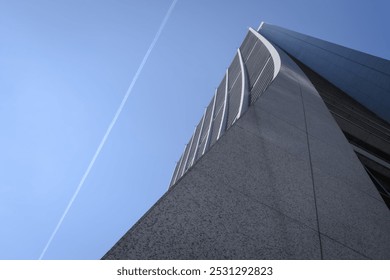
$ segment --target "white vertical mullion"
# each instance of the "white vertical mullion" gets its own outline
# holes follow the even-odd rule
[[[190,166],[192,166],[196,157],[197,152],[199,144],[203,129],[205,119],[207,110],[207,107],[206,107],[203,117],[200,130],[198,134],[198,139],[196,140],[196,144],[193,156],[190,163]]]
[[[228,91],[228,69],[226,70],[225,89],[225,98],[223,107],[223,111],[222,116],[218,133],[216,140],[218,140],[220,137],[222,133],[222,129],[224,124],[226,124],[227,116],[226,111],[227,113]]]
[[[245,112],[249,105],[249,92],[247,82],[247,75],[242,57],[240,49],[237,50],[237,51],[240,63],[241,73],[242,84],[241,91],[241,96],[239,110],[235,119],[233,123],[238,119],[240,118],[244,110]]]
[[[184,156],[184,155],[183,153],[180,159],[179,165],[176,173],[175,178],[172,184],[172,185],[177,181],[181,167]],[[185,153],[185,148],[184,151]]]
[[[178,167],[178,163],[177,161],[173,172],[173,173],[171,177],[171,181],[170,182],[169,187],[173,185],[175,182],[177,172],[178,174],[179,165]]]
[[[257,31],[250,27],[249,29],[264,45],[268,50],[272,58],[274,64],[274,68],[273,79],[275,79],[275,78],[279,72],[281,67],[281,60],[278,52],[272,44],[264,37]]]
[[[190,145],[188,151],[185,162],[184,161],[184,165],[183,167],[181,176],[185,173],[186,169],[186,167],[190,153],[194,138],[194,135],[196,131],[196,127],[193,135],[191,139]]]
[[[210,136],[211,128],[213,124],[214,115],[216,103],[217,92],[217,88],[215,91],[213,105],[211,114],[210,119],[210,121],[208,129],[204,147],[203,146],[202,156],[205,152],[207,147],[207,145],[210,139]]]

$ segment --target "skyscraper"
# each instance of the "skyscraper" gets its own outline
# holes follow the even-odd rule
[[[110,259],[384,259],[390,258],[390,199],[390,62],[386,60],[278,27],[262,23],[258,30],[250,29],[204,113],[175,168],[168,191],[114,246],[103,258]]]

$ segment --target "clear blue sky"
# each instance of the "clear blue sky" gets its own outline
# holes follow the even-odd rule
[[[56,0],[0,0],[0,259],[38,259],[76,189],[132,80],[172,1],[168,0]],[[312,1],[277,1],[243,0],[237,1],[179,0],[144,68],[119,118],[83,186],[46,253],[43,259],[99,259],[157,200],[167,189],[174,167],[202,114],[250,26],[257,28],[261,21],[277,25],[389,59],[390,58],[389,17],[390,1]]]

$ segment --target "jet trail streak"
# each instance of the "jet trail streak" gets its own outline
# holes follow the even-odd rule
[[[148,59],[164,28],[178,0],[174,0],[171,4],[153,40],[144,56],[142,61],[138,68],[126,93],[122,100],[122,101],[116,112],[116,113],[106,131],[95,153],[79,183],[77,188],[74,193],[61,217],[49,239],[44,248],[39,258],[41,260],[44,256],[51,243],[58,231],[71,207],[90,172],[106,141],[110,134],[112,129],[114,126],[124,107],[129,96],[132,91],[135,84]]]

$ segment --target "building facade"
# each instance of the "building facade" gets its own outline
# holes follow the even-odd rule
[[[204,113],[175,168],[168,191],[106,254],[102,259],[390,259],[390,253],[390,129],[390,62],[386,60],[272,25],[261,24],[258,30],[250,29]]]

